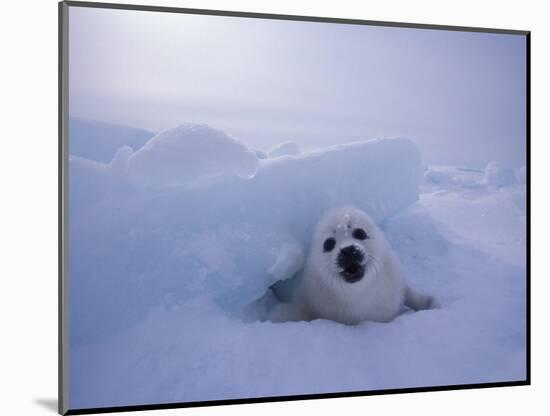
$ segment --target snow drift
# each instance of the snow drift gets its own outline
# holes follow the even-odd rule
[[[447,172],[431,168],[425,170],[424,175],[424,181],[427,183],[439,186],[450,186],[453,182],[453,177]]]
[[[291,155],[295,155],[301,153],[301,149],[297,143],[290,141],[279,144],[276,146],[269,150],[267,156],[270,158],[276,158],[282,156]]]
[[[173,152],[188,158],[197,143],[189,128],[179,143],[160,143],[144,169],[168,169],[179,179],[154,171],[151,182],[136,180],[130,168],[135,152],[123,146],[108,164],[72,157],[70,161],[70,403],[72,408],[132,405],[371,390],[523,380],[526,376],[525,185],[498,187],[484,182],[484,172],[464,167],[428,167],[423,179],[419,150],[410,140],[402,139],[359,142],[286,157],[260,160],[253,175],[238,175],[230,163],[240,157],[226,159],[229,169],[207,168],[225,146],[234,146],[223,140],[202,153],[199,169],[178,164]],[[256,321],[249,315],[250,303],[263,296],[273,282],[291,277],[302,265],[313,228],[322,212],[341,205],[355,205],[369,212],[378,223],[400,259],[407,281],[416,289],[435,296],[442,308],[414,313],[406,311],[390,323],[363,322],[355,327],[324,320],[276,324]],[[236,155],[246,155],[249,149],[236,145]]]
[[[241,177],[249,177],[255,173],[257,166],[257,157],[255,153],[247,149],[244,145],[225,133],[205,125],[186,123],[175,128],[164,131],[151,138],[144,146],[128,158],[128,169],[130,177],[141,185],[156,187],[169,187],[191,185],[200,185],[204,183],[234,174]]]
[[[265,160],[252,178],[225,177],[223,182],[198,189],[162,187],[165,174],[153,175],[158,189],[136,186],[129,174],[125,181],[122,167],[129,158],[129,167],[136,153],[129,157],[130,150],[120,150],[110,165],[102,165],[75,158],[71,159],[71,179],[70,258],[72,312],[71,335],[74,340],[89,341],[111,334],[143,318],[150,308],[168,296],[181,301],[204,294],[230,310],[238,309],[262,296],[275,281],[291,277],[302,265],[303,255],[316,222],[327,209],[343,205],[354,205],[367,211],[378,222],[416,202],[421,178],[421,159],[416,146],[406,138],[355,143],[334,147],[289,158]],[[169,163],[175,164],[170,144],[164,153],[159,151],[153,159],[163,168],[165,155]],[[209,153],[215,160],[217,151],[210,147]],[[191,181],[193,176],[188,172],[182,175]],[[385,172],[384,183],[380,182],[380,172]],[[193,170],[201,178],[204,172]]]
[[[422,206],[414,206],[383,222],[383,229],[402,262],[408,280],[418,289],[435,295],[442,305],[441,309],[402,314],[390,323],[364,322],[355,327],[324,320],[278,324],[267,322],[245,322],[229,315],[209,300],[200,297],[179,303],[170,298],[152,308],[145,320],[100,343],[85,345],[73,349],[71,372],[72,391],[71,404],[75,407],[111,406],[327,393],[338,391],[358,391],[521,380],[525,377],[525,287],[524,269],[494,260],[453,240],[453,235],[430,216],[429,210]]]
[[[503,165],[501,163],[493,161],[488,164],[485,171],[484,182],[488,185],[490,185],[498,187],[502,187],[514,185],[517,181],[515,173],[513,169]]]

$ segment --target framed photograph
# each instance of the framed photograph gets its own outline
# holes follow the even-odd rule
[[[370,21],[66,1],[59,3],[60,242],[59,313],[59,413],[75,414],[521,385],[530,384],[530,300],[529,247],[530,33],[525,31]]]

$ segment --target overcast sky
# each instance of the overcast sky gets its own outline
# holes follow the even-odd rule
[[[418,141],[426,163],[482,166],[492,159],[518,166],[525,165],[525,77],[525,36],[287,21],[70,7],[70,112],[73,116],[159,131],[186,122],[202,122],[227,131],[251,147],[265,150],[282,141],[294,140],[305,149],[372,138],[406,136]]]

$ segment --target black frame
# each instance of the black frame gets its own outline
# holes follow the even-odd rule
[[[191,407],[274,402],[409,393],[519,386],[531,385],[531,192],[531,171],[530,167],[531,155],[531,64],[531,31],[517,30],[378,21],[338,18],[228,11],[139,5],[73,1],[60,1],[58,5],[59,42],[58,47],[58,122],[59,129],[58,144],[58,306],[59,313],[58,330],[58,411],[60,415],[70,415],[184,408]],[[68,334],[66,306],[68,299],[68,290],[69,278],[67,270],[68,250],[67,194],[68,190],[68,64],[68,7],[81,7],[126,10],[237,17],[263,19],[315,22],[439,30],[489,33],[525,36],[526,44],[526,181],[526,354],[526,380],[514,381],[407,388],[316,394],[281,396],[159,404],[73,409],[68,408],[68,387],[69,381],[67,356],[68,352]]]

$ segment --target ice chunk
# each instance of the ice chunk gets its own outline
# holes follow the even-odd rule
[[[471,190],[484,188],[482,181],[483,179],[484,171],[475,168],[467,167],[458,167],[437,165],[426,167],[424,174],[424,185],[426,185],[423,190],[430,191],[428,190],[439,189],[452,190],[469,188]]]
[[[125,146],[118,151],[110,164],[101,163],[81,158],[77,156],[70,156],[69,161],[69,192],[71,217],[77,216],[82,211],[92,207],[98,202],[113,195],[124,196],[129,192],[133,191],[133,186],[128,182],[126,172],[128,158],[132,151],[131,147]]]
[[[211,182],[229,175],[236,175],[240,177],[248,177],[254,175],[258,163],[256,154],[252,151],[248,150],[244,145],[222,131],[210,127],[205,125],[186,123],[175,128],[163,131],[152,138],[140,149],[130,157],[128,167],[131,177],[138,183],[145,186],[163,188],[181,186],[193,186]]]
[[[258,159],[267,159],[267,154],[264,152],[260,150],[254,150],[255,153]]]
[[[113,175],[121,179],[125,179],[127,174],[128,166],[129,161],[133,154],[132,148],[128,146],[123,146],[117,150],[111,162],[109,167]]]
[[[432,168],[427,168],[424,173],[424,178],[425,182],[435,185],[442,186],[450,186],[453,182],[453,177],[448,173],[440,170],[436,170]]]
[[[276,259],[274,264],[266,271],[277,281],[289,279],[291,277],[300,270],[304,262],[304,251],[303,246],[297,243],[287,243],[276,250]]]
[[[287,155],[295,155],[301,153],[301,150],[297,143],[290,141],[279,144],[268,151],[268,158],[274,158]]]
[[[501,163],[493,161],[488,164],[485,170],[484,181],[485,184],[494,186],[499,187],[503,187],[510,186],[516,184],[516,177],[513,169],[503,165]]]
[[[415,144],[405,138],[352,143],[290,157],[264,160],[253,178],[238,178],[214,184],[207,188],[165,188],[161,190],[127,186],[126,192],[117,191],[125,182],[112,173],[128,159],[129,167],[139,151],[129,157],[129,151],[121,150],[110,165],[94,164],[79,160],[80,173],[72,178],[72,189],[81,189],[82,193],[99,188],[93,204],[82,202],[71,206],[70,249],[71,308],[71,335],[74,340],[91,341],[114,333],[143,319],[151,307],[162,302],[168,294],[177,304],[201,295],[214,300],[228,310],[236,310],[261,297],[274,282],[291,277],[300,268],[316,222],[327,209],[351,204],[367,211],[376,222],[396,213],[417,200],[422,174],[420,155]],[[154,165],[161,170],[166,162],[175,164],[173,153],[160,151],[147,159],[153,176],[162,183],[154,173]],[[71,193],[71,204],[78,197]],[[192,154],[182,156],[190,161]]]
[[[251,181],[249,191],[256,196],[261,195],[259,203],[263,211],[292,223],[294,229],[302,229],[305,220],[307,232],[327,209],[347,205],[354,205],[365,210],[377,221],[395,213],[417,200],[422,171],[420,154],[415,144],[409,139],[397,139],[375,140],[335,146],[320,150],[301,154],[291,158],[267,159]]]
[[[70,212],[73,217],[80,212],[90,206],[106,194],[111,192],[112,182],[109,177],[109,172],[108,165],[72,155],[69,159],[69,180]]]

